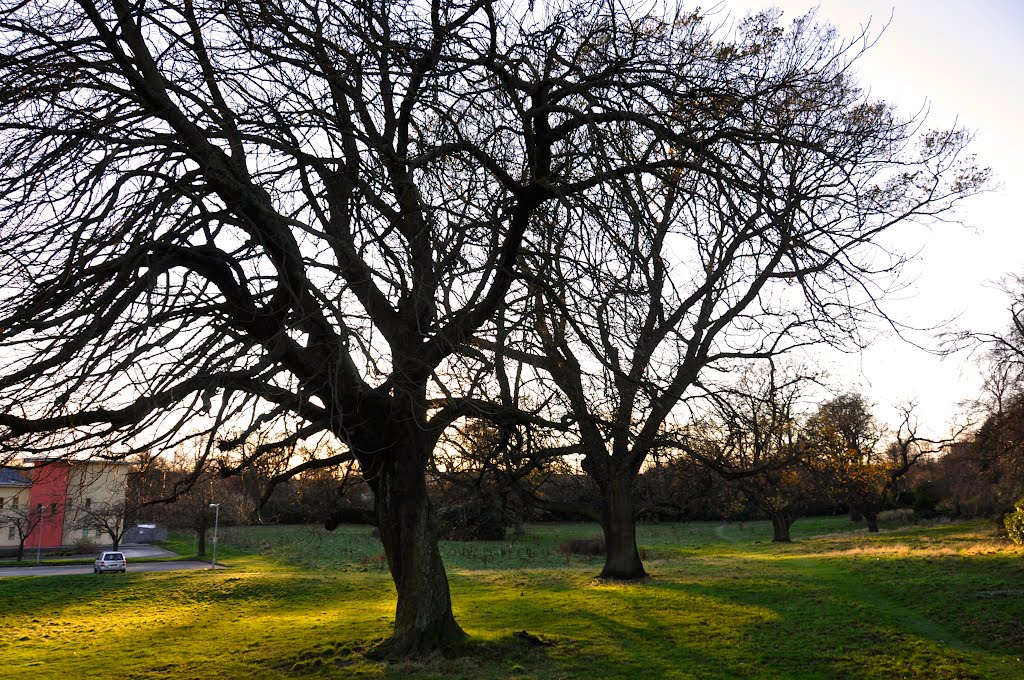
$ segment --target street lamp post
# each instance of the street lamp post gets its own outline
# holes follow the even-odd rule
[[[215,508],[215,528],[213,538],[213,547],[211,565],[211,569],[216,569],[216,561],[217,539],[219,519],[219,503],[210,503],[209,507]]]
[[[42,505],[37,505],[37,512],[36,531],[38,532],[37,541],[37,553],[36,566],[38,567],[41,562],[41,549],[43,525],[43,512]]]

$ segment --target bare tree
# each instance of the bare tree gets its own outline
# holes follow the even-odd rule
[[[128,530],[131,526],[130,522],[134,520],[134,514],[139,509],[124,501],[109,503],[94,503],[76,508],[76,515],[73,528],[95,531],[106,535],[110,540],[112,550],[118,550],[121,541]]]
[[[724,55],[696,15],[650,18],[618,3],[569,2],[550,11],[484,0],[295,2],[291,0],[187,1],[3,0],[0,15],[0,152],[0,428],[6,450],[172,450],[186,438],[206,441],[201,466],[225,450],[227,473],[282,445],[320,436],[342,443],[339,452],[295,465],[291,474],[356,460],[375,495],[375,512],[398,597],[394,633],[375,653],[400,657],[451,645],[465,637],[455,621],[426,491],[425,469],[438,435],[471,407],[448,380],[453,353],[491,320],[512,284],[524,238],[545,202],[565,202],[600,185],[678,167],[726,181],[725,169],[702,151],[719,135],[700,126],[732,129],[704,112],[731,109],[731,92],[719,92],[718,67],[743,70],[743,59]],[[616,147],[626,133],[660,142],[645,156]],[[276,440],[247,455],[230,453],[260,430]],[[864,108],[865,126],[878,116]],[[703,122],[685,123],[692,110]]]
[[[946,462],[947,471],[962,466],[950,479],[954,486],[957,505],[963,504],[972,511],[999,514],[1011,511],[1024,492],[1024,390],[1024,276],[1016,275],[1005,279],[1002,286],[1009,302],[1008,308],[1009,324],[1000,332],[972,331],[946,336],[951,352],[968,345],[978,354],[984,378],[983,394],[976,404],[981,421],[972,445],[963,447]]]
[[[1008,309],[1009,323],[1002,332],[982,331],[969,331],[945,336],[948,351],[955,351],[967,345],[981,350],[981,359],[985,372],[985,389],[989,411],[995,413],[1001,412],[1005,403],[1024,393],[1024,274],[1003,279],[1002,289],[1009,301]]]
[[[210,504],[218,504],[220,522],[225,525],[250,521],[254,517],[264,485],[242,475],[223,475],[217,466],[203,465],[200,461],[205,449],[182,446],[169,455],[144,455],[137,460],[137,469],[133,474],[124,503],[110,510],[124,508],[126,515],[159,523],[170,528],[192,531],[194,535],[197,555],[205,556],[207,535],[214,522],[215,512]],[[102,530],[111,522],[101,507],[95,514],[79,511],[87,523],[92,522]],[[275,456],[269,455],[269,460],[275,460]],[[260,489],[254,492],[254,485]]]
[[[616,158],[688,158],[692,163],[604,184],[571,205],[560,204],[533,245],[523,315],[533,326],[523,335],[519,354],[503,349],[505,360],[529,362],[563,395],[558,407],[575,423],[571,435],[583,457],[583,467],[601,489],[603,506],[595,518],[602,523],[609,548],[602,576],[632,580],[645,574],[636,546],[634,484],[650,453],[672,432],[686,429],[687,405],[717,391],[722,371],[740,361],[766,359],[815,343],[858,345],[864,321],[888,320],[880,302],[898,279],[905,257],[886,248],[883,234],[911,220],[939,220],[957,201],[976,192],[987,176],[962,154],[969,137],[961,131],[918,133],[921,121],[902,119],[887,105],[870,99],[856,84],[852,71],[865,42],[844,42],[806,16],[783,30],[774,12],[743,21],[733,39],[717,41],[711,69],[695,84],[689,71],[681,71],[668,105],[674,113],[671,123],[685,144],[623,124],[611,145],[579,163],[600,165]]]
[[[703,461],[730,478],[730,485],[746,502],[772,521],[774,542],[791,542],[790,528],[815,493],[804,463],[809,452],[802,439],[800,400],[806,384],[818,381],[812,373],[795,368],[779,370],[772,361],[764,365],[753,364],[742,369],[739,379],[730,387],[710,396],[711,410],[696,439],[702,440],[704,449]],[[693,442],[689,447],[692,451],[699,445]]]
[[[19,540],[15,559],[20,562],[23,558],[26,540],[43,518],[41,513],[27,502],[20,505],[8,504],[0,511],[0,528],[9,531],[13,530],[15,537]]]

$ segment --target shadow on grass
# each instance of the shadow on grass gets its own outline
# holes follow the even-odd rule
[[[487,640],[471,638],[461,645],[445,652],[398,661],[372,661],[365,656],[381,639],[372,640],[318,643],[272,662],[273,669],[289,675],[324,675],[335,677],[382,676],[388,678],[444,678],[448,680],[515,676],[520,677],[549,677],[553,668],[552,651],[566,642],[562,640],[555,640],[535,635],[524,630],[495,639]]]

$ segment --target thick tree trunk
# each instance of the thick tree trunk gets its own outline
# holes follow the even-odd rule
[[[637,580],[647,576],[636,545],[636,525],[634,511],[634,500],[632,490],[632,477],[628,475],[621,475],[600,484],[602,492],[602,527],[604,532],[606,545],[606,561],[600,577],[621,580]]]
[[[425,465],[430,444],[417,426],[408,422],[388,449],[374,454],[374,463],[369,480],[376,496],[376,512],[381,539],[397,592],[397,603],[393,635],[369,653],[373,658],[394,658],[416,656],[453,647],[463,642],[466,636],[454,619],[447,577],[438,547],[438,538],[427,493]]]
[[[772,513],[771,518],[773,529],[773,542],[791,542],[790,529],[794,521],[792,517],[786,513]]]
[[[206,530],[205,525],[204,527],[196,529],[197,545],[197,556],[205,556],[206,534]]]
[[[869,533],[878,533],[879,530],[877,520],[877,513],[873,512],[864,512],[863,515],[866,521]]]

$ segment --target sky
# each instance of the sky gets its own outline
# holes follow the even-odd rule
[[[784,24],[818,6],[818,20],[835,25],[843,36],[857,36],[865,26],[878,40],[859,63],[860,83],[875,98],[890,102],[906,115],[928,108],[928,128],[947,128],[956,124],[976,133],[971,149],[980,164],[993,169],[993,189],[964,203],[956,216],[966,226],[912,227],[904,232],[906,250],[920,253],[911,264],[912,286],[889,305],[894,317],[914,327],[998,331],[1008,326],[1008,300],[997,287],[1000,279],[1010,273],[1024,273],[1024,133],[1021,121],[1024,110],[1024,4],[1016,0],[727,0],[716,9],[738,17],[755,10],[780,7]],[[977,364],[964,353],[940,359],[892,335],[876,340],[864,353],[848,356],[827,354],[824,358],[841,390],[857,389],[874,402],[879,419],[898,425],[897,404],[915,400],[922,427],[933,435],[944,435],[963,410],[959,403],[980,396],[981,378]],[[936,346],[935,332],[911,333],[916,343]]]

